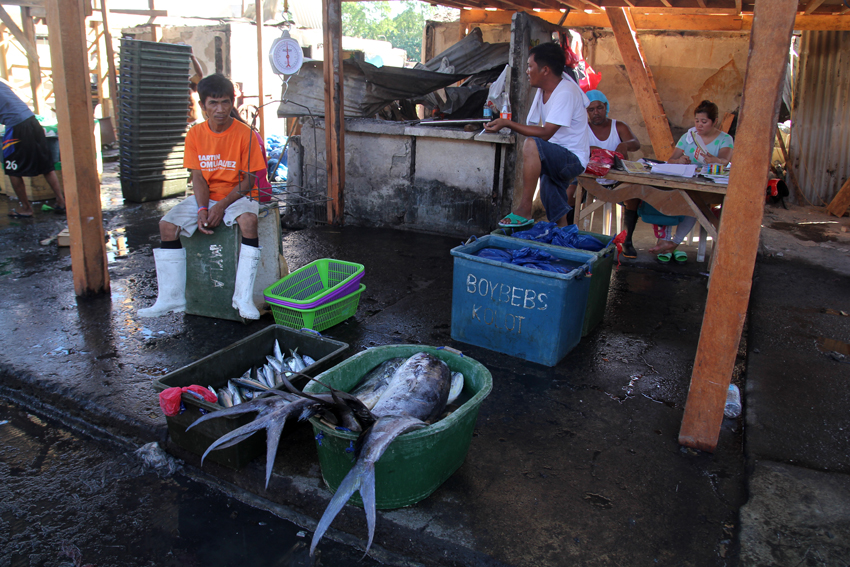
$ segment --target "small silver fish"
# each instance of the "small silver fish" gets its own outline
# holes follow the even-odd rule
[[[231,380],[229,380],[227,385],[230,392],[232,396],[233,401],[233,405],[237,405],[244,402],[239,389],[237,385]]]
[[[274,357],[270,355],[267,355],[266,358],[268,362],[276,371],[281,372],[283,369],[282,363],[279,361]]]
[[[233,405],[232,395],[227,388],[222,388],[217,391],[218,400],[220,405],[226,408],[232,407]]]
[[[270,388],[273,388],[275,384],[274,380],[274,368],[270,365],[266,364],[263,369],[266,382]]]
[[[210,385],[207,387],[209,391],[213,393],[214,395],[218,396],[218,395],[215,389]]]
[[[268,385],[257,380],[243,378],[239,377],[232,380],[243,389],[248,389],[256,391],[265,391],[269,389]]]
[[[274,357],[277,361],[282,363],[284,358],[278,340],[276,339],[274,344],[274,348],[273,355]]]
[[[316,363],[315,359],[314,359],[308,355],[302,355],[301,357],[306,366],[310,366]]]
[[[297,348],[289,352],[293,355],[294,363],[292,368],[294,372],[300,372],[304,370],[307,366],[301,356],[297,352]]]

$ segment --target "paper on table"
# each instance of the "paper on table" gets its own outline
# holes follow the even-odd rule
[[[693,164],[653,164],[651,173],[656,174],[671,175],[685,177],[692,177],[695,175],[697,166]]]

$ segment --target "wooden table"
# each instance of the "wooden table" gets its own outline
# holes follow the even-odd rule
[[[597,176],[583,173],[577,179],[575,224],[579,225],[579,221],[603,206],[607,208],[606,220],[609,234],[613,234],[614,230],[611,226],[610,204],[636,198],[645,201],[662,213],[673,216],[680,215],[695,216],[700,226],[700,237],[697,260],[701,262],[705,260],[707,236],[711,236],[713,242],[717,242],[717,231],[719,220],[710,209],[710,205],[722,204],[728,187],[700,177],[686,178],[666,175],[631,173],[611,169],[604,178],[622,182],[613,188],[603,186],[596,182]],[[584,190],[596,202],[581,203]]]

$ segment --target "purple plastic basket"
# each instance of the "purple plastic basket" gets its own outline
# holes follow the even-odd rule
[[[275,298],[270,297],[266,295],[265,300],[270,303],[296,309],[311,309],[325,304],[355,292],[359,289],[359,284],[364,272],[362,272],[356,276],[347,284],[330,294],[315,301],[308,304],[298,304],[289,302]]]

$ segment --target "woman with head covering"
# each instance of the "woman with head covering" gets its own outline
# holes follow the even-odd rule
[[[587,106],[588,122],[588,132],[591,150],[595,148],[616,151],[628,159],[630,151],[634,152],[640,150],[641,145],[628,125],[620,121],[609,118],[608,113],[610,109],[607,97],[600,90],[590,90],[586,94],[591,103]],[[630,199],[622,203],[625,209],[625,216],[626,238],[623,244],[623,256],[627,258],[637,258],[637,252],[633,245],[632,239],[638,217],[637,210],[641,202],[640,199]],[[600,185],[614,187],[618,182],[604,178],[600,178],[596,180]],[[575,188],[569,196],[572,198]]]

